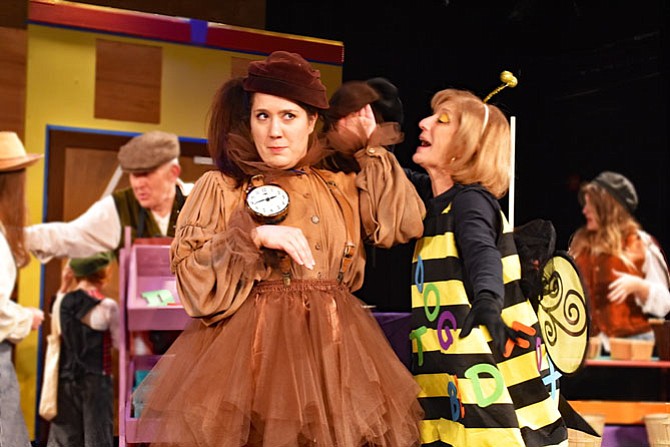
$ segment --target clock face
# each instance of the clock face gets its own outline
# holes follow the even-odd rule
[[[288,209],[289,199],[287,192],[277,185],[268,184],[259,186],[252,189],[247,193],[246,201],[247,205],[251,211],[260,217],[265,218],[270,218],[283,215]]]

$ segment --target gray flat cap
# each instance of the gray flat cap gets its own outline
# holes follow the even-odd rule
[[[179,157],[180,151],[178,137],[173,134],[161,131],[151,131],[132,138],[131,140],[120,148],[118,155],[118,161],[123,171],[129,173],[148,172],[153,170],[165,163]]]

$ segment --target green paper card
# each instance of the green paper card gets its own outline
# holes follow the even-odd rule
[[[147,302],[148,306],[167,306],[167,305],[175,302],[174,298],[169,290],[157,290],[153,291],[142,292],[142,296]]]
[[[176,303],[175,302],[175,300],[173,296],[169,290],[162,290],[161,289],[160,294],[163,304],[167,305]]]

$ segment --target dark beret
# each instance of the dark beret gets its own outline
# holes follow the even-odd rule
[[[151,131],[132,138],[129,142],[122,146],[118,154],[118,161],[123,171],[129,173],[148,172],[153,170],[165,163],[179,157],[180,153],[179,141],[177,136],[173,134],[161,131]]]
[[[277,51],[272,53],[264,60],[251,62],[248,67],[248,76],[244,79],[243,87],[245,91],[264,93],[285,98],[295,102],[302,103],[321,109],[328,109],[326,90],[320,79],[320,71],[312,68],[310,64],[298,54],[284,51]]]
[[[372,104],[373,109],[380,113],[384,121],[389,122],[396,122],[402,125],[404,121],[404,108],[399,96],[398,88],[386,78],[381,77],[377,77],[366,80],[367,84],[374,88],[381,97]]]
[[[615,172],[608,171],[604,171],[597,176],[592,182],[602,187],[632,215],[635,211],[638,204],[638,197],[633,183],[623,175]]]

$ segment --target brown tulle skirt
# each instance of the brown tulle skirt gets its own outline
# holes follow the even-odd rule
[[[232,447],[363,446],[409,447],[419,445],[418,423],[423,414],[416,399],[419,389],[413,378],[396,356],[371,313],[346,288],[333,281],[293,281],[289,287],[274,281],[257,285],[247,300],[233,316],[209,328],[196,321],[185,330],[135,392],[145,403],[137,428],[139,437],[154,439],[154,445]]]

